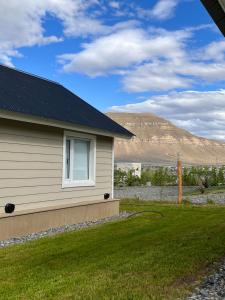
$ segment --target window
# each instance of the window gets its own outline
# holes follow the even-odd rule
[[[64,148],[63,179],[63,187],[80,186],[90,186],[95,185],[95,162],[96,142],[95,137],[90,135],[82,134],[78,134],[66,132],[64,136]]]

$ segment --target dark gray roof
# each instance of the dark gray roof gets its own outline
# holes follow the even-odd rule
[[[225,37],[225,13],[223,9],[218,0],[201,0],[201,1],[214,21]]]
[[[20,71],[1,65],[0,66],[0,109],[11,111],[53,120],[68,122],[69,123],[106,131],[114,135],[121,135],[132,138],[133,134],[90,105],[79,97],[58,83],[48,80]]]

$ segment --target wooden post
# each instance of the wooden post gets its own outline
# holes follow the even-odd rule
[[[182,162],[180,158],[180,154],[178,152],[177,164],[177,168],[178,184],[178,204],[182,204],[182,196],[183,192],[182,183]]]

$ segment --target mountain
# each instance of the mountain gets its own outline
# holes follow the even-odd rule
[[[177,158],[177,153],[180,153],[182,161],[186,164],[193,165],[197,164],[206,165],[225,164],[225,143],[196,136],[185,130],[177,127],[170,122],[162,118],[150,113],[118,113],[110,112],[106,114],[114,120],[135,134],[137,135],[130,140],[116,139],[115,144],[115,161],[130,162],[140,162],[152,165],[167,165],[174,164]]]

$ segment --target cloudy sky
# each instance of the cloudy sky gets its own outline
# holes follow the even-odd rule
[[[102,111],[151,112],[168,119],[195,134],[207,137],[225,140],[225,40],[210,18],[199,0],[47,0],[43,1],[31,0],[0,0],[1,7],[0,14],[0,62],[9,66],[24,70],[59,82]]]

